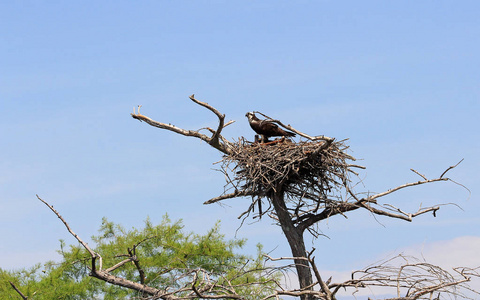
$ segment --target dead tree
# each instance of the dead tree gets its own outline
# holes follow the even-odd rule
[[[429,178],[412,169],[421,179],[417,181],[401,185],[384,192],[375,194],[356,193],[353,189],[354,182],[351,177],[358,178],[356,170],[365,168],[354,163],[356,159],[347,153],[348,147],[345,141],[337,141],[333,138],[322,136],[311,136],[279,121],[262,114],[269,120],[301,136],[304,140],[297,142],[283,139],[272,143],[249,142],[243,137],[235,141],[229,141],[221,135],[222,129],[233,122],[224,123],[225,116],[208,104],[197,100],[192,94],[191,100],[213,112],[218,118],[219,122],[216,129],[206,128],[212,136],[201,134],[199,130],[185,130],[172,125],[155,121],[134,111],[132,117],[153,126],[187,136],[200,138],[224,154],[221,164],[221,170],[227,179],[225,193],[209,200],[204,203],[209,204],[237,197],[250,196],[252,201],[248,208],[241,214],[239,218],[268,216],[276,221],[281,227],[291,248],[300,286],[300,296],[302,300],[318,299],[335,299],[336,287],[341,285],[330,286],[323,282],[316,269],[313,259],[305,248],[304,235],[306,230],[315,237],[319,236],[318,226],[319,222],[336,215],[342,215],[358,209],[364,209],[373,214],[404,220],[410,222],[417,216],[428,213],[435,215],[442,205],[420,208],[414,212],[408,212],[391,204],[383,202],[383,197],[402,189],[435,182],[452,181],[444,175],[459,164],[447,168],[439,177]]]

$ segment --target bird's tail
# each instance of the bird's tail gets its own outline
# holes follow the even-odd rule
[[[293,137],[297,135],[296,134],[292,132],[286,131],[285,133],[287,134],[285,136],[289,137]]]

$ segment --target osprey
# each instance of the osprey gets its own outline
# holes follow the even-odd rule
[[[261,120],[256,117],[254,113],[248,111],[245,116],[247,117],[250,125],[253,130],[258,134],[262,136],[262,141],[267,142],[269,137],[280,136],[287,137],[291,137],[295,136],[295,133],[283,130],[279,126],[272,122],[267,120]]]

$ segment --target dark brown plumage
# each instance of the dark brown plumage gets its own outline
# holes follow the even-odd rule
[[[256,117],[254,113],[248,112],[246,116],[252,129],[258,134],[262,136],[263,143],[269,140],[267,138],[276,136],[291,137],[295,136],[295,133],[283,130],[276,124],[270,121],[266,120],[261,120]]]

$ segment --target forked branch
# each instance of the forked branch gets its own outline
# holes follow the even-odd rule
[[[351,279],[341,282],[333,282],[331,276],[327,281],[323,280],[315,263],[315,259],[312,255],[315,248],[305,257],[287,257],[273,258],[268,255],[263,255],[272,261],[287,260],[308,260],[317,281],[313,283],[314,290],[302,290],[302,292],[314,295],[323,300],[335,300],[338,292],[351,290],[353,295],[362,289],[368,288],[373,295],[377,288],[381,288],[381,293],[395,295],[397,297],[380,298],[375,296],[375,299],[396,300],[439,299],[477,299],[480,293],[472,289],[468,284],[473,277],[480,278],[480,267],[476,268],[455,267],[451,273],[437,265],[431,264],[423,260],[419,260],[414,257],[406,256],[401,254],[370,265],[363,269],[351,272]]]
[[[439,266],[428,263],[409,256],[399,255],[392,258],[373,264],[362,270],[352,272],[351,279],[341,283],[333,283],[328,286],[336,293],[341,289],[352,288],[356,289],[368,287],[374,291],[374,287],[390,288],[392,294],[396,294],[396,297],[385,300],[405,300],[428,299],[449,299],[449,297],[456,299],[473,299],[472,296],[478,297],[480,293],[471,289],[468,285],[472,277],[480,277],[478,269],[462,268],[454,268],[454,273],[449,272]]]
[[[383,192],[364,197],[360,197],[350,189],[347,190],[350,195],[355,201],[350,202],[346,201],[332,201],[328,203],[322,211],[316,214],[308,213],[293,220],[298,222],[300,228],[306,229],[318,222],[338,214],[345,215],[343,214],[361,208],[366,209],[376,215],[380,215],[388,217],[395,218],[411,222],[413,218],[430,212],[435,216],[440,207],[449,204],[456,205],[451,203],[445,204],[439,204],[429,207],[420,208],[415,212],[406,212],[401,209],[390,204],[379,204],[378,199],[403,189],[436,182],[447,181],[453,181],[449,178],[441,177],[429,179],[417,171],[411,170],[425,179],[420,181],[412,182],[401,185]],[[450,166],[447,170],[443,172],[441,176],[443,176],[450,170],[457,166],[460,162],[453,166]]]
[[[204,134],[200,133],[200,130],[188,130],[177,127],[173,125],[155,121],[148,117],[140,114],[140,105],[137,111],[131,114],[133,118],[146,123],[152,126],[159,128],[168,130],[185,136],[189,136],[198,138],[206,142],[213,147],[218,150],[226,154],[229,154],[231,150],[230,147],[230,142],[221,135],[221,131],[227,126],[233,123],[235,121],[230,121],[224,124],[225,115],[220,113],[219,111],[207,103],[195,99],[194,94],[189,97],[194,103],[206,108],[211,111],[218,117],[219,121],[218,128],[214,130],[210,128],[205,128],[212,133],[212,136],[210,137]]]

